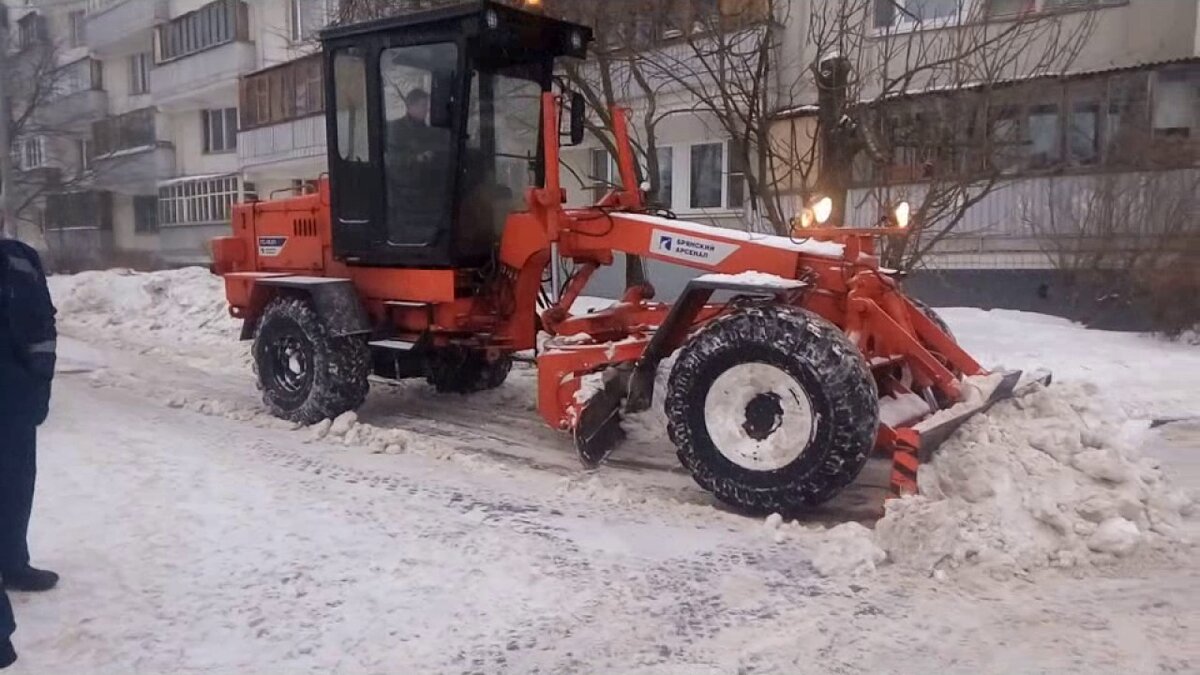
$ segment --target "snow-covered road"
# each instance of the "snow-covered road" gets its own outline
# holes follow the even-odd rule
[[[962,569],[945,577],[891,566],[860,576],[822,578],[814,570],[819,525],[771,528],[716,508],[648,442],[596,476],[580,475],[563,440],[535,427],[522,379],[478,400],[432,397],[421,387],[376,387],[362,419],[387,430],[390,444],[296,430],[258,415],[255,392],[237,346],[164,332],[148,332],[64,318],[64,356],[51,420],[43,430],[40,490],[33,531],[36,561],[63,572],[64,584],[51,594],[15,596],[21,659],[13,673],[764,673],[1195,672],[1200,666],[1200,569],[1178,557],[1147,557],[1070,571],[1042,570],[1003,579]],[[1153,436],[1156,454],[1167,458],[1177,482],[1200,488],[1200,426],[1170,425]],[[1028,327],[1021,322],[994,320],[985,326],[970,309],[949,313],[965,344],[998,351]],[[1120,336],[1109,341],[1111,360],[1134,364],[1160,347],[1149,339]],[[1159,377],[1166,408],[1187,410],[1182,374]],[[1150,376],[1139,388],[1128,374],[1135,406],[1155,406]],[[1067,370],[1083,368],[1084,359],[1056,341]],[[1200,356],[1186,352],[1180,361],[1200,376]]]

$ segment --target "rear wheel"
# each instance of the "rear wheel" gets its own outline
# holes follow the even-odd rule
[[[497,388],[505,382],[512,366],[512,360],[508,355],[489,363],[481,352],[455,347],[441,348],[431,355],[427,363],[426,380],[440,393],[468,394]]]
[[[278,297],[269,303],[261,316],[253,348],[255,367],[264,402],[272,414],[280,418],[304,424],[312,424],[358,408],[365,399],[369,389],[370,351],[364,340],[357,337],[333,337],[309,303],[296,297]]]
[[[909,300],[928,318],[953,340],[957,342],[956,337],[946,322],[937,311],[924,302],[916,298],[909,296]]]
[[[754,512],[793,512],[826,501],[852,482],[861,471],[874,444],[878,427],[878,397],[876,386],[858,350],[837,327],[813,313],[790,307],[771,306],[744,309],[716,320],[696,335],[681,351],[671,375],[666,403],[668,430],[682,463],[700,485],[726,503]]]

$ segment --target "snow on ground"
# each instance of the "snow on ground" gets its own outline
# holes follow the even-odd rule
[[[1200,389],[1195,375],[1200,372],[1200,350],[1194,345],[1136,334],[1089,330],[1062,318],[1008,310],[984,310],[969,308],[948,308],[937,310],[949,322],[963,347],[985,366],[1028,370],[1051,369],[1057,380],[1092,383],[1100,387],[1099,395],[1110,397],[1132,418],[1174,418],[1200,415]]]
[[[436,395],[420,383],[378,384],[359,413],[302,430],[264,415],[218,283],[198,269],[156,274],[96,273],[52,280],[65,339],[53,415],[43,434],[41,489],[34,528],[35,558],[66,573],[61,589],[45,596],[17,596],[19,673],[68,672],[623,672],[1183,672],[1197,669],[1200,653],[1191,637],[1200,626],[1200,585],[1193,550],[1175,540],[1197,534],[1187,500],[1170,486],[1200,488],[1200,424],[1173,424],[1151,432],[1139,418],[1197,415],[1200,350],[1140,336],[1089,331],[1056,319],[1012,312],[943,311],[962,342],[987,365],[1054,369],[1058,383],[971,422],[920,478],[928,496],[896,502],[874,533],[850,519],[873,525],[887,473],[865,474],[846,499],[803,523],[749,519],[721,510],[679,470],[655,412],[627,422],[633,440],[598,472],[581,472],[565,438],[543,426],[534,409],[535,373],[520,367],[502,388],[469,398]]]

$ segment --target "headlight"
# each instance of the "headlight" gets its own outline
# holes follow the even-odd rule
[[[812,205],[813,217],[818,224],[823,224],[827,222],[832,215],[833,203],[831,197],[823,197]]]
[[[486,26],[490,29],[495,30],[499,25],[499,16],[495,10],[488,10],[485,15]]]
[[[572,50],[579,51],[584,48],[584,39],[582,33],[577,30],[571,32],[570,39],[570,43]]]
[[[898,228],[906,229],[910,223],[911,211],[910,204],[906,201],[902,201],[894,210],[895,223]]]

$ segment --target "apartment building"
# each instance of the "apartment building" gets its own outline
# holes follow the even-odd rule
[[[321,70],[312,39],[334,10],[335,0],[30,0],[9,8],[16,47],[42,39],[55,47],[61,82],[55,104],[45,107],[55,133],[21,141],[19,167],[63,188],[41,204],[38,219],[55,242],[90,251],[114,251],[180,265],[206,259],[205,241],[226,229],[230,205],[237,200],[302,188],[326,170]],[[1014,139],[1002,184],[970,212],[954,238],[943,243],[927,262],[933,267],[961,270],[1045,267],[1047,256],[1026,223],[1034,195],[1050,189],[1070,192],[1075,181],[1099,174],[1194,167],[1199,114],[1196,58],[1200,56],[1200,0],[872,0],[860,18],[865,50],[933,34],[953,35],[957,27],[982,21],[1002,26],[1007,16],[1093,16],[1095,25],[1068,72],[1004,83],[1006,101],[987,115],[1002,116]],[[684,86],[657,81],[651,103],[633,87],[619,101],[634,109],[634,130],[652,102],[657,115],[658,203],[682,217],[731,227],[765,229],[754,215],[742,149]],[[803,136],[811,127],[818,100],[815,86],[804,85],[807,68],[822,57],[813,41],[811,17],[828,1],[689,0],[686,4],[696,21],[648,21],[634,12],[607,31],[610,36],[636,36],[640,50],[676,50],[673,59],[687,56],[683,31],[697,31],[707,15],[745,14],[747,7],[773,6],[773,15],[753,12],[776,37],[772,81],[778,134]],[[917,146],[893,153],[888,163],[856,161],[848,222],[873,222],[884,202],[919,197],[932,172],[969,162],[967,158],[938,158]],[[600,143],[591,141],[563,153],[570,201],[589,202],[616,180],[614,162]],[[894,106],[895,121],[920,128],[922,106],[955,94],[935,85],[923,93],[917,81]],[[654,281],[668,297],[687,277],[666,268],[653,270]],[[1129,165],[1129,143],[1153,150],[1154,166]],[[545,12],[571,6],[547,1]],[[986,144],[986,139],[965,139],[963,146]],[[798,189],[791,210],[801,207]],[[600,43],[597,53],[616,47]]]
[[[891,103],[888,118],[898,127],[911,129],[911,142],[906,143],[901,133],[892,139],[900,146],[885,162],[862,161],[854,166],[851,215],[866,223],[876,217],[880,203],[905,198],[920,200],[927,185],[943,178],[993,180],[998,184],[968,212],[951,237],[928,258],[927,265],[939,270],[1042,269],[1055,265],[1042,238],[1051,234],[1052,220],[1064,214],[1051,212],[1054,195],[1082,194],[1104,183],[1106,190],[1120,189],[1123,174],[1132,182],[1146,182],[1148,174],[1193,172],[1200,164],[1200,14],[1196,0],[970,0],[964,4],[948,2],[911,3],[920,10],[908,16],[878,3],[875,15],[867,19],[881,42],[911,40],[911,31],[950,33],[966,22],[990,22],[999,32],[1015,17],[1052,16],[1062,21],[1062,35],[1069,35],[1083,20],[1092,22],[1088,36],[1070,63],[1059,72],[1039,73],[1030,67],[1011,77],[1000,75],[989,81],[986,93],[968,83],[954,90],[916,91]],[[940,105],[968,111],[963,117],[973,128],[963,128],[954,142],[960,149],[940,151],[922,138],[919,127]],[[1033,54],[1044,54],[1052,48],[1034,39],[1022,48]]]
[[[239,153],[239,104],[243,76],[290,61],[313,50],[314,31],[326,22],[332,3],[324,0],[277,0],[249,2],[242,0],[32,0],[10,9],[17,55],[36,42],[53,54],[54,66],[39,75],[54,86],[55,94],[38,103],[39,124],[29,126],[29,137],[18,140],[18,170],[27,176],[38,171],[46,175],[24,219],[33,239],[70,257],[171,265],[201,263],[207,259],[206,241],[227,230],[231,204],[258,195],[257,177],[264,180],[262,189],[271,190],[295,180],[313,180],[322,172],[320,165],[262,171],[251,155],[245,163]],[[300,98],[320,107],[319,74]],[[291,80],[287,89],[267,92],[273,102],[294,101]]]

